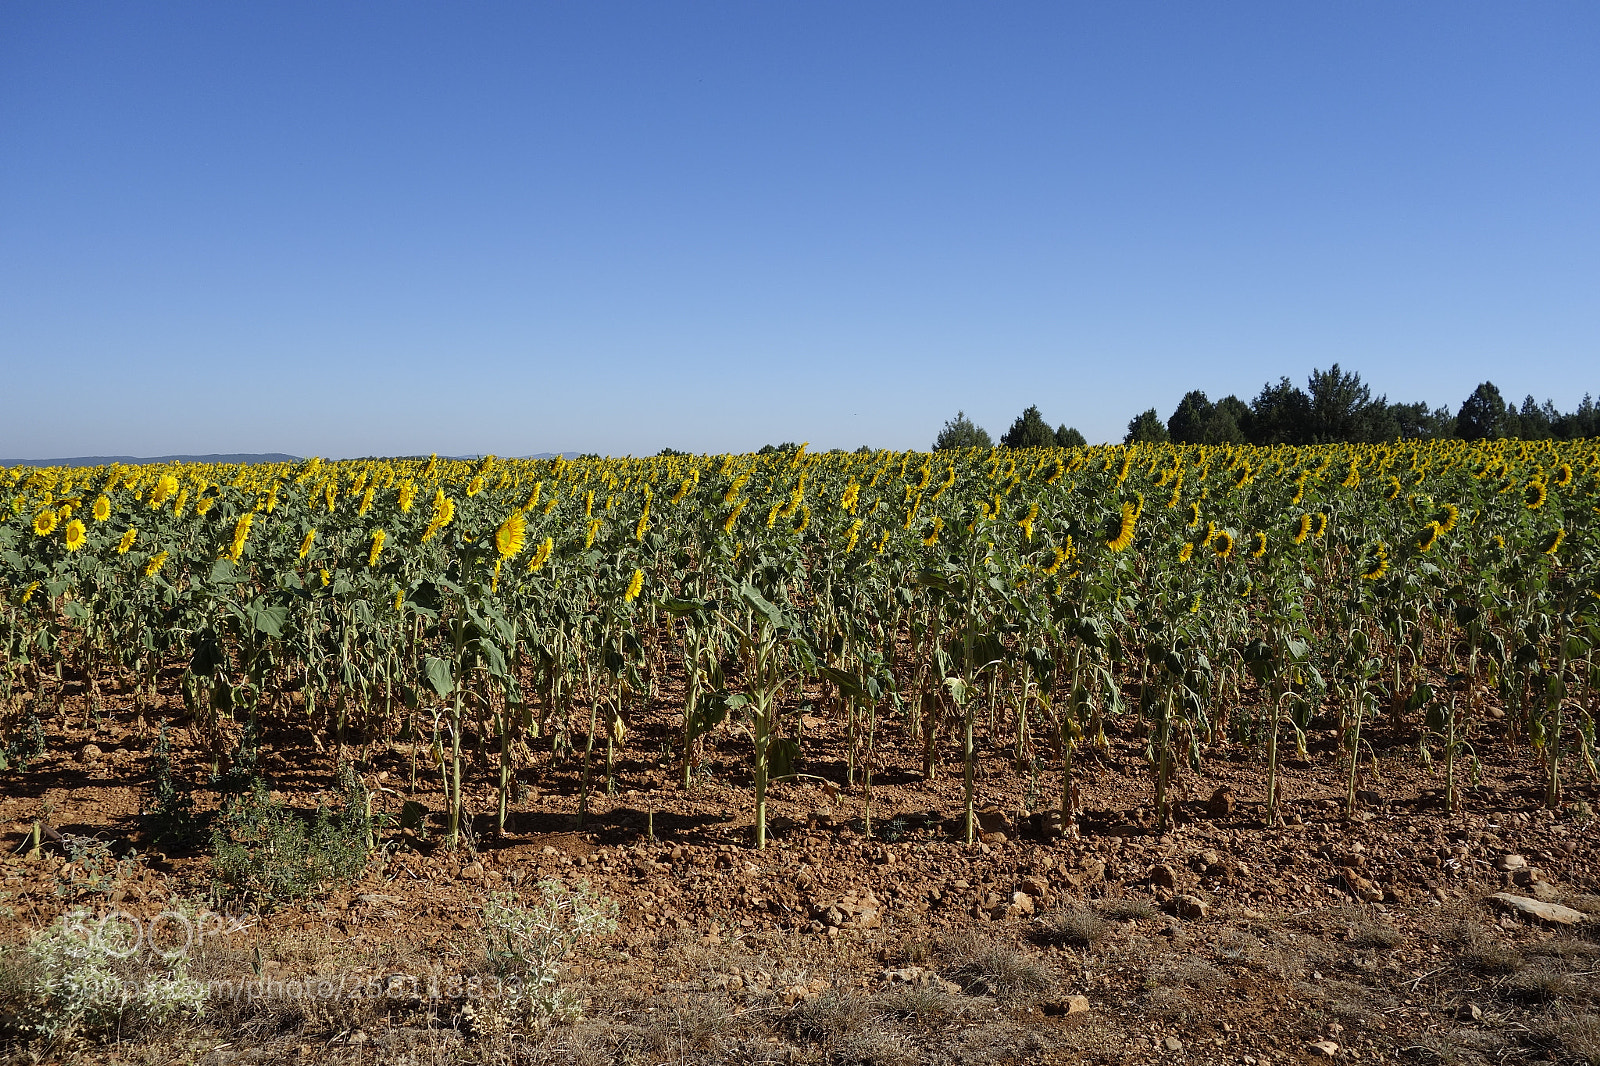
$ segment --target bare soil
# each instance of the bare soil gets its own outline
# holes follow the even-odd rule
[[[773,786],[770,847],[753,851],[748,738],[728,728],[713,736],[692,789],[677,783],[675,706],[667,696],[633,714],[610,793],[600,779],[579,824],[580,763],[539,753],[523,771],[505,837],[492,835],[497,769],[476,760],[467,792],[476,838],[451,854],[438,841],[444,795],[426,757],[411,788],[412,745],[383,743],[348,749],[388,815],[415,800],[433,815],[422,835],[391,827],[365,878],[293,907],[250,916],[204,945],[199,971],[258,989],[218,1003],[205,1019],[69,1046],[5,1045],[12,1060],[235,1063],[340,1062],[1208,1063],[1561,1061],[1600,1066],[1600,791],[1592,780],[1569,783],[1562,810],[1544,810],[1542,769],[1499,721],[1480,724],[1473,738],[1481,763],[1458,813],[1444,809],[1440,767],[1423,765],[1410,727],[1377,723],[1362,774],[1363,808],[1350,817],[1342,807],[1348,763],[1332,729],[1316,729],[1283,768],[1285,825],[1264,824],[1265,763],[1259,749],[1226,745],[1181,778],[1175,825],[1156,832],[1144,739],[1113,734],[1108,751],[1078,755],[1081,815],[1075,834],[1045,836],[1041,815],[1059,803],[1059,768],[1019,772],[1003,730],[979,768],[984,841],[960,843],[961,765],[947,759],[936,782],[919,780],[920,748],[891,722],[881,727],[873,792],[847,786],[844,741],[834,723],[807,716],[800,778]],[[98,722],[70,697],[46,726],[49,754],[3,780],[0,939],[14,943],[77,903],[151,918],[180,896],[222,907],[205,850],[174,854],[150,845],[143,817],[155,735],[111,694]],[[522,894],[541,880],[584,881],[620,906],[619,931],[577,961],[564,979],[588,1001],[581,1020],[539,1027],[505,1017],[474,989],[485,973],[480,909],[490,892]],[[333,795],[337,759],[297,728],[264,736],[262,769],[276,796],[308,813]],[[126,861],[106,877],[73,865],[54,839],[28,859],[28,834],[41,818],[62,837],[97,837]],[[1492,906],[1497,891],[1561,902],[1590,916],[1578,925],[1549,924]],[[192,737],[172,731],[179,768],[195,781],[210,773]]]

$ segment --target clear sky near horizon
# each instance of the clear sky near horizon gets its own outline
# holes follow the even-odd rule
[[[959,408],[997,436],[1028,403],[1095,440],[1120,439],[1131,415],[1154,405],[1164,418],[1188,388],[1252,398],[1264,382],[1340,362],[1392,400],[1458,405],[1481,380],[1570,409],[1600,381],[1600,7],[1590,3],[478,3],[4,3],[0,1],[0,457],[267,451],[329,455],[743,450],[790,439],[826,447],[924,447]]]

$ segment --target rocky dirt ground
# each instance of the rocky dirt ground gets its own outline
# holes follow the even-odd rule
[[[1261,752],[1224,746],[1184,782],[1175,825],[1156,833],[1143,740],[1113,735],[1109,751],[1078,759],[1083,816],[1075,834],[1043,835],[1060,777],[1017,772],[1009,748],[986,754],[982,768],[983,842],[957,841],[962,789],[956,762],[934,783],[917,779],[915,746],[886,727],[867,829],[867,794],[845,787],[841,737],[812,719],[800,778],[774,787],[770,848],[753,851],[746,739],[732,731],[714,737],[704,775],[686,792],[663,756],[674,728],[667,705],[634,722],[612,795],[598,794],[578,824],[578,765],[536,760],[502,839],[480,814],[476,840],[450,854],[431,835],[390,829],[366,876],[309,902],[241,919],[205,943],[194,964],[202,976],[253,982],[260,993],[215,1001],[206,1018],[74,1045],[5,1044],[10,1060],[235,1063],[317,1062],[1238,1063],[1248,1066],[1306,1061],[1476,1063],[1530,1060],[1600,1064],[1600,787],[1582,779],[1569,785],[1561,810],[1543,809],[1539,766],[1491,720],[1474,735],[1482,772],[1455,814],[1443,809],[1439,771],[1418,761],[1414,736],[1379,725],[1354,818],[1342,809],[1346,765],[1332,730],[1318,730],[1284,768],[1286,825],[1263,824]],[[218,905],[207,855],[151,847],[140,815],[155,736],[115,708],[87,724],[74,711],[47,725],[49,755],[1,781],[0,939],[15,943],[75,903],[152,917],[180,898]],[[521,894],[547,879],[586,884],[620,906],[621,926],[571,965],[564,980],[587,1004],[581,1019],[531,1028],[471,991],[485,972],[481,912],[490,892]],[[308,812],[334,787],[334,760],[299,733],[265,737],[263,768],[277,796]],[[410,789],[410,745],[362,748],[360,769],[390,815],[407,799],[441,811],[437,775]],[[87,869],[50,838],[32,859],[27,836],[41,817],[60,835],[106,841],[117,864]],[[469,810],[493,810],[493,774],[485,764],[472,773]],[[173,733],[180,765],[203,780],[198,753],[180,728]]]

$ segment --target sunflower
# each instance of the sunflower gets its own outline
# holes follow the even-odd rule
[[[543,481],[537,481],[529,497],[520,510],[525,512],[530,511],[537,507],[540,501],[543,485]],[[647,488],[647,504],[648,502],[648,486]]]
[[[1446,502],[1441,508],[1434,521],[1440,528],[1440,533],[1448,533],[1452,531],[1459,521],[1460,511],[1456,505]]]
[[[1554,555],[1564,541],[1565,535],[1565,529],[1558,528],[1544,538],[1539,548],[1540,553],[1547,555]]]
[[[116,549],[117,554],[125,554],[133,547],[137,537],[137,530],[134,528],[129,528],[124,534],[120,540]]]
[[[534,551],[527,568],[530,573],[537,572],[549,558],[553,550],[553,538],[547,537]]]
[[[403,609],[404,595],[403,590],[397,590],[394,597],[393,604],[393,609],[397,612]]]
[[[87,541],[85,528],[81,520],[73,519],[65,526],[64,541],[67,551],[76,551],[82,548]]]
[[[110,518],[111,506],[108,497],[102,494],[97,497],[93,503],[91,512],[95,521],[102,522]]]
[[[1261,558],[1266,554],[1268,543],[1268,539],[1265,533],[1260,531],[1256,531],[1251,534],[1251,540],[1252,546],[1250,552],[1251,557],[1256,558]]]
[[[317,529],[313,528],[307,531],[298,550],[298,558],[303,561],[309,554],[312,548],[316,535]]]
[[[1186,542],[1178,549],[1177,558],[1180,563],[1186,563],[1191,559],[1195,545],[1191,542]]]
[[[723,524],[722,529],[723,533],[731,533],[738,520],[741,513],[745,506],[746,501],[740,499],[733,507]],[[593,533],[591,531],[591,543]]]
[[[56,512],[52,509],[47,508],[37,513],[33,519],[32,528],[37,536],[47,536],[56,530],[58,520]]]
[[[1122,552],[1132,543],[1136,521],[1136,509],[1132,503],[1125,502],[1121,505],[1120,514],[1115,520],[1114,532],[1107,540],[1107,547],[1114,552]]]
[[[482,492],[485,486],[485,482],[482,475],[477,475],[470,480],[466,488],[466,496],[473,497]]]
[[[1187,524],[1189,528],[1195,528],[1200,524],[1201,518],[1201,514],[1200,507],[1198,502],[1191,502],[1189,510],[1189,520]]]
[[[1311,532],[1313,523],[1310,514],[1303,514],[1297,519],[1295,531],[1292,536],[1293,543],[1297,545],[1303,544]]]
[[[246,512],[237,522],[235,528],[230,549],[226,556],[234,563],[239,562],[247,542],[254,516],[254,512]]]
[[[421,538],[421,542],[426,543],[435,536],[452,521],[454,513],[454,504],[452,499],[445,495],[442,489],[436,489],[430,521]]]
[[[501,559],[508,559],[519,553],[524,548],[526,537],[526,519],[522,511],[515,511],[498,528],[495,535],[496,548]]]
[[[41,585],[40,581],[33,581],[28,585],[23,594],[21,602],[26,605]]]
[[[1373,560],[1370,566],[1362,573],[1362,577],[1367,580],[1379,580],[1388,572],[1389,562],[1386,546],[1380,541],[1376,545],[1373,551]]]
[[[1391,501],[1396,499],[1403,493],[1403,487],[1398,477],[1390,476],[1388,479],[1389,489],[1386,494],[1386,498]]]
[[[178,491],[179,485],[176,477],[170,474],[164,474],[159,477],[150,497],[150,505],[152,509],[158,507]]]
[[[1038,503],[1034,502],[1031,506],[1029,511],[1026,517],[1018,522],[1019,527],[1023,531],[1026,540],[1031,541],[1033,537],[1033,526],[1037,518],[1039,509]]]
[[[943,527],[943,522],[941,517],[935,516],[932,521],[928,533],[923,539],[923,545],[931,547],[937,544]]]
[[[1566,487],[1571,484],[1573,477],[1573,472],[1572,468],[1569,464],[1563,463],[1557,467],[1554,477],[1554,483],[1559,487]]]
[[[854,550],[864,523],[863,519],[857,518],[852,523],[849,529],[848,538],[844,551],[847,554]]]
[[[1544,505],[1547,499],[1547,490],[1543,483],[1535,480],[1528,483],[1523,492],[1524,502],[1528,510],[1538,510]]]
[[[1431,549],[1437,539],[1444,531],[1443,526],[1437,521],[1432,521],[1422,529],[1417,540],[1417,546],[1418,550],[1425,552]]]
[[[377,566],[386,538],[386,532],[380,528],[374,531],[367,564],[369,568]]]
[[[1211,547],[1218,558],[1226,558],[1230,556],[1234,547],[1233,537],[1225,530],[1217,530],[1211,540]]]
[[[1313,517],[1313,527],[1311,531],[1311,536],[1315,539],[1322,537],[1326,531],[1328,523],[1328,515],[1324,512],[1318,512]]]
[[[631,602],[637,598],[642,589],[643,577],[642,569],[635,568],[623,597],[624,602]]]
[[[165,551],[160,551],[150,557],[143,569],[143,576],[152,577],[162,569],[169,557],[169,553]]]
[[[203,496],[196,502],[194,510],[196,515],[203,516],[212,508],[218,497],[210,496]]]
[[[413,481],[408,479],[403,481],[398,491],[398,504],[402,512],[409,513],[415,501],[417,494],[417,488]]]

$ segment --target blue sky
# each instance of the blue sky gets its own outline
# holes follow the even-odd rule
[[[1252,397],[1265,381],[1339,361],[1392,399],[1457,405],[1482,380],[1570,408],[1600,381],[1600,7],[1587,3],[942,4],[938,3],[92,4],[0,1],[0,364],[6,383],[0,457],[270,450],[323,455],[741,450],[789,439],[824,447],[924,447],[959,407],[997,435],[1029,403],[1096,440],[1118,439],[1137,410],[1169,411],[1188,388]]]

